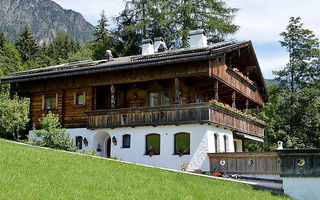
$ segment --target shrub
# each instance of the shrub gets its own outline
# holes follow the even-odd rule
[[[77,149],[72,138],[71,138],[69,133],[67,133],[65,129],[62,129],[59,120],[59,116],[50,112],[45,116],[44,114],[43,117],[39,121],[42,127],[42,129],[38,130],[33,129],[36,136],[42,138],[42,141],[36,143],[37,144],[38,143],[38,145],[47,147],[55,149],[70,151],[75,152]]]

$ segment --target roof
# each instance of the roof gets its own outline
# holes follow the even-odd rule
[[[19,82],[33,80],[46,79],[52,77],[49,75],[55,75],[59,74],[62,76],[66,76],[72,72],[80,72],[76,74],[86,74],[91,72],[94,73],[97,69],[101,69],[101,71],[112,71],[118,69],[117,66],[124,70],[124,66],[133,66],[137,67],[141,64],[146,64],[156,62],[166,61],[167,64],[176,59],[183,58],[191,58],[201,56],[217,55],[222,50],[223,52],[228,49],[234,46],[237,46],[247,42],[220,42],[208,47],[191,49],[193,48],[188,48],[175,50],[147,55],[140,55],[124,57],[114,58],[111,60],[103,60],[93,61],[89,60],[77,62],[63,64],[55,66],[47,67],[24,71],[16,72],[9,76],[4,77],[0,77],[1,83],[6,83]]]
[[[16,72],[9,76],[0,78],[1,84],[7,83],[26,82],[24,81],[38,80],[52,78],[86,74],[120,70],[142,67],[147,67],[166,64],[170,64],[195,60],[203,60],[216,57],[248,45],[252,46],[251,41],[245,41],[241,42],[235,41],[229,42],[221,42],[207,47],[199,48],[186,48],[157,53],[146,55],[139,55],[115,58],[111,60],[101,60],[95,61],[89,60],[77,62],[63,64],[55,66],[41,68],[25,71]],[[257,63],[259,75],[262,75],[258,62]],[[262,81],[263,88],[265,89],[264,81]]]

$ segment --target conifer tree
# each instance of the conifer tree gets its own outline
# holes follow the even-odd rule
[[[32,59],[33,59],[34,55],[38,52],[39,48],[38,44],[36,42],[35,38],[31,33],[29,26],[26,25],[22,31],[20,32],[19,37],[16,41],[15,44],[16,49],[19,51],[21,58],[22,62],[26,62]]]
[[[188,42],[187,38],[190,30],[201,29],[199,28],[206,29],[209,38],[209,42],[215,42],[224,40],[228,36],[236,32],[239,27],[232,23],[237,9],[228,7],[224,1],[218,0],[131,0],[127,2],[125,9],[126,13],[133,16],[133,20],[136,21],[135,30],[145,38],[163,37],[167,43],[167,47],[174,47],[179,48],[188,46]]]
[[[280,34],[283,38],[281,45],[287,49],[290,60],[283,70],[275,72],[276,80],[279,84],[276,86],[269,87],[270,99],[271,102],[266,104],[265,113],[267,123],[267,127],[265,131],[265,135],[268,142],[275,143],[280,140],[283,141],[286,148],[309,148],[320,147],[320,102],[319,75],[320,65],[319,61],[320,55],[319,46],[319,42],[312,31],[304,28],[300,17],[295,18],[291,16],[289,24],[284,32]]]
[[[7,41],[3,31],[0,31],[0,48],[4,47],[4,43],[5,45]]]
[[[102,41],[102,42],[104,45],[107,41],[109,33],[108,28],[108,20],[105,15],[105,11],[103,9],[101,15],[100,13],[101,18],[98,20],[98,24],[93,34],[96,38],[95,41],[97,42]]]
[[[80,42],[75,42],[74,39],[70,38],[66,32],[62,30],[61,32],[60,30],[56,37],[53,41],[49,46],[47,50],[48,56],[52,59],[58,64],[62,63],[65,59],[66,61],[68,57],[68,54],[72,52],[75,53],[79,50],[81,46],[79,43]]]

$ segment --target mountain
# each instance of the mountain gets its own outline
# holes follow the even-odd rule
[[[6,36],[10,42],[14,42],[17,38],[19,33],[24,27],[25,25],[29,25],[33,34],[35,35],[38,42],[40,43],[44,41],[51,42],[60,30],[65,30],[69,35],[69,36],[82,43],[92,39],[92,33],[95,27],[88,22],[87,22],[80,13],[70,10],[64,9],[56,3],[50,0],[0,0],[0,30],[4,31]]]

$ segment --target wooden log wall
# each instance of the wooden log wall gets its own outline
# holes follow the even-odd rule
[[[256,152],[242,153],[238,152],[236,153],[208,153],[210,164],[210,170],[216,172],[222,172],[232,174],[249,174],[270,175],[280,175],[280,167],[279,156],[274,152]]]
[[[31,108],[32,124],[39,125],[39,119],[44,115],[48,114],[50,110],[43,109],[43,98],[49,97],[53,96],[58,95],[58,105],[57,109],[51,110],[51,112],[60,116],[60,123],[67,127],[86,127],[86,116],[84,112],[91,109],[92,99],[92,92],[91,88],[84,88],[82,89],[72,89],[60,91],[54,91],[42,93],[33,93],[31,97]],[[79,106],[75,105],[75,94],[85,94],[85,103],[83,106]],[[64,99],[62,98],[64,95]]]
[[[257,103],[261,106],[263,107],[264,105],[264,101],[261,95],[255,86],[254,86],[247,82],[247,80],[246,80],[231,69],[229,69],[222,58],[221,59],[220,61],[214,60],[212,60],[208,63],[210,63],[209,73],[214,76],[220,81],[234,89],[242,94],[251,100]]]

